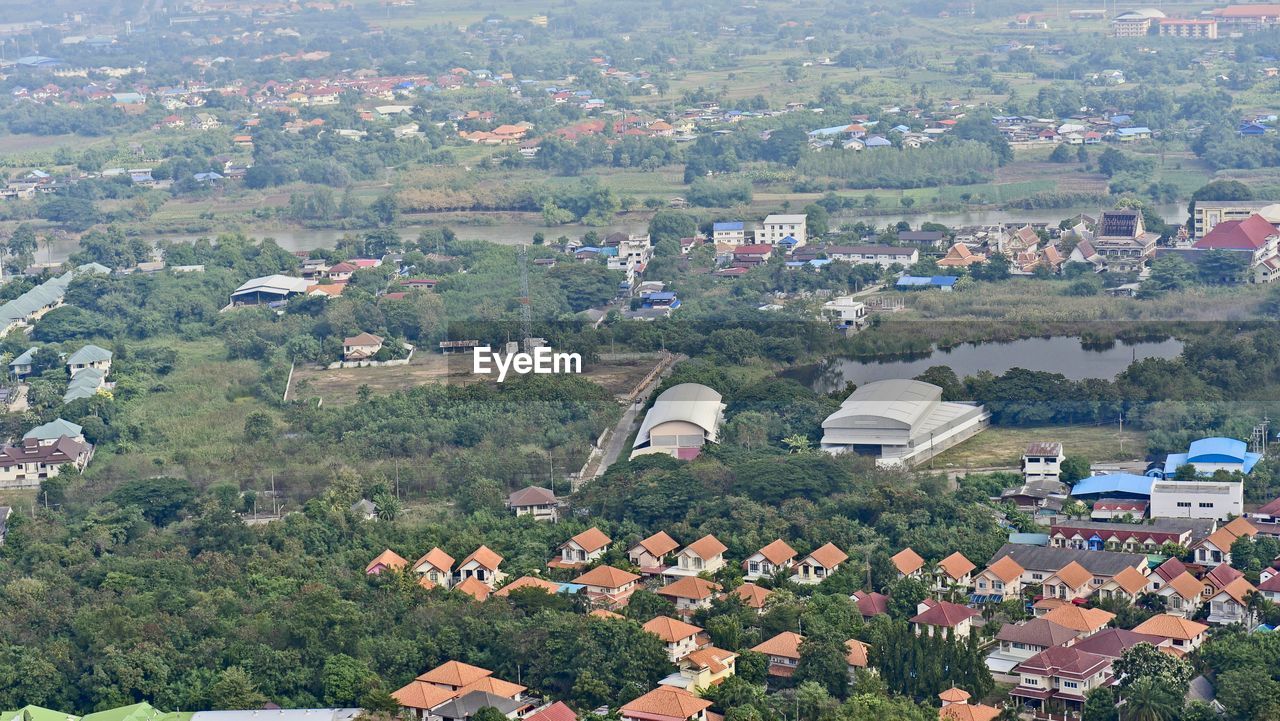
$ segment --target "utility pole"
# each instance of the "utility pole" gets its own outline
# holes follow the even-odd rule
[[[522,344],[527,352],[531,335],[531,302],[528,273],[527,246],[523,243],[518,246],[518,256],[520,275],[521,298],[520,302],[522,306]]]

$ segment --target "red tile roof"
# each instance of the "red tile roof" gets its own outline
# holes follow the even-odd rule
[[[703,560],[707,560],[711,559],[727,550],[725,545],[712,535],[708,534],[685,547],[682,552],[687,551],[691,552]]]
[[[1199,249],[1256,250],[1265,247],[1268,237],[1278,234],[1275,227],[1260,215],[1254,214],[1243,220],[1224,221],[1219,223],[1207,234],[1194,244]]]
[[[912,623],[952,628],[965,621],[979,615],[977,611],[964,606],[946,601],[935,601],[934,605],[910,619]]]
[[[603,565],[592,569],[574,579],[573,583],[610,589],[619,588],[640,579],[640,576],[628,572],[608,565]]]
[[[797,553],[791,546],[781,539],[777,539],[760,549],[758,553],[775,566],[783,564],[790,560],[794,559]]]
[[[666,643],[674,643],[702,632],[701,628],[667,616],[658,616],[645,623],[642,627],[645,631],[657,636]]]

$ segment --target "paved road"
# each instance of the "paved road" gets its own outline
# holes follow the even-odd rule
[[[620,458],[626,442],[636,430],[642,417],[641,413],[649,398],[677,363],[685,359],[684,355],[675,355],[665,369],[655,376],[645,388],[640,391],[635,401],[631,403],[615,426],[606,442],[602,459],[589,478],[597,478],[604,474],[612,464]]]

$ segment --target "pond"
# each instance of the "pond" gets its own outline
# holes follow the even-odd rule
[[[861,361],[850,358],[835,358],[818,365],[793,369],[783,374],[803,383],[819,393],[828,393],[842,388],[850,381],[860,386],[873,381],[915,377],[932,366],[947,365],[961,378],[985,370],[998,375],[1015,367],[1061,374],[1075,381],[1087,378],[1113,379],[1134,361],[1152,357],[1171,358],[1181,354],[1183,343],[1173,339],[1156,342],[1117,343],[1105,349],[1085,348],[1077,337],[1065,337],[1031,338],[1005,343],[963,344],[950,349],[936,349],[924,357],[879,361]]]

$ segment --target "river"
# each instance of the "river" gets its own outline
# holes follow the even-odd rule
[[[860,385],[879,380],[913,378],[932,366],[947,365],[961,378],[985,370],[998,375],[1015,367],[1062,374],[1075,381],[1087,378],[1113,379],[1134,361],[1152,357],[1171,358],[1181,354],[1183,343],[1173,339],[1158,342],[1118,343],[1106,349],[1089,349],[1082,347],[1079,339],[1070,337],[1024,339],[1007,343],[963,344],[947,350],[935,350],[927,357],[906,360],[860,361],[849,358],[831,359],[821,365],[795,369],[785,375],[800,381],[820,393],[828,393],[842,388],[849,382]]]

